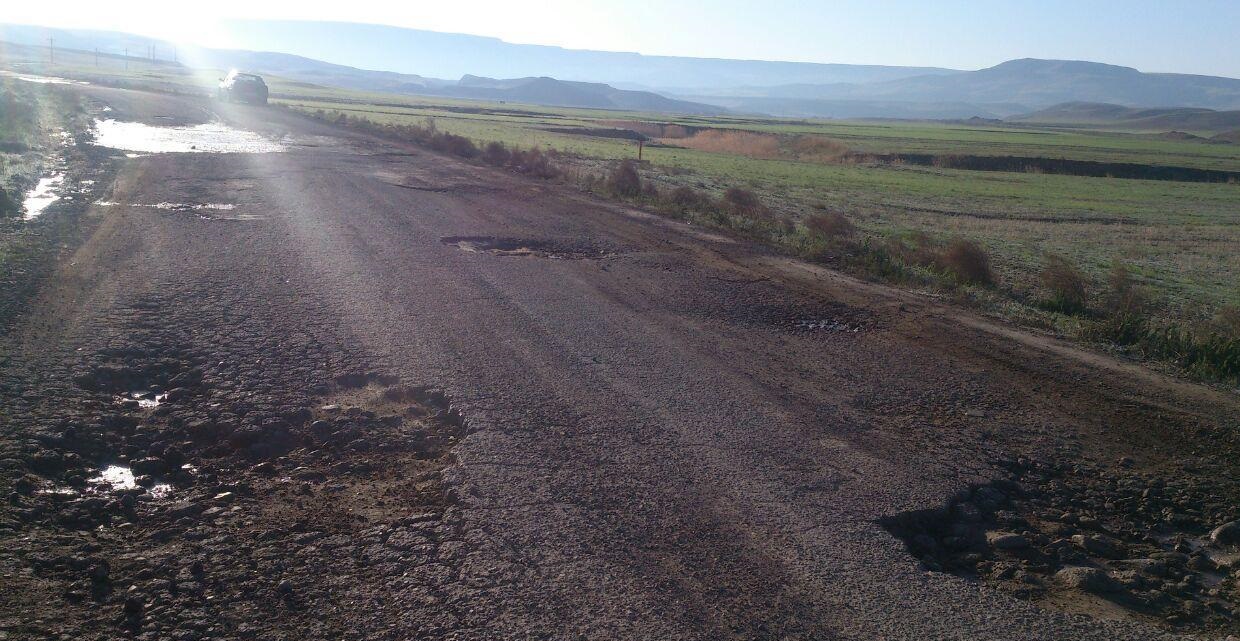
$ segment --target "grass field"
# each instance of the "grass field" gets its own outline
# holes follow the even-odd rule
[[[1030,157],[1240,172],[1240,145],[1208,143],[1126,132],[1008,126],[984,123],[806,121],[737,116],[711,118],[548,107],[346,91],[269,78],[275,103],[330,119],[343,115],[375,125],[417,126],[466,137],[480,146],[493,141],[516,147],[558,151],[557,161],[577,177],[603,177],[617,161],[637,157],[636,142],[605,136],[608,129],[676,126],[742,132],[734,149],[704,151],[675,138],[659,138],[644,148],[641,178],[665,191],[686,186],[718,198],[730,187],[744,187],[796,228],[763,233],[763,239],[799,251],[807,245],[804,220],[825,211],[844,215],[859,232],[853,245],[878,247],[926,244],[942,247],[956,239],[975,241],[988,255],[998,282],[992,287],[961,286],[920,265],[912,285],[947,291],[1010,319],[1071,333],[1082,326],[1080,315],[1047,309],[1045,268],[1058,256],[1083,275],[1089,309],[1101,309],[1108,277],[1119,264],[1147,294],[1152,315],[1164,326],[1197,327],[1240,334],[1240,327],[1226,327],[1240,305],[1240,184],[1123,179],[1037,172],[972,171],[910,164],[801,158],[770,151],[800,140],[825,140],[854,154],[914,154]],[[219,71],[189,71],[165,65],[95,67],[72,59],[50,73],[108,83],[137,84],[178,91],[208,91]],[[742,146],[763,136],[778,141],[762,154]]]

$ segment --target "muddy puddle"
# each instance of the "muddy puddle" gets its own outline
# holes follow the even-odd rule
[[[827,319],[803,319],[797,321],[795,327],[798,329],[812,331],[847,332],[852,333],[863,331],[864,327],[861,323],[843,320],[826,318]]]
[[[184,203],[162,202],[150,204],[146,203],[122,203],[113,201],[102,200],[94,202],[95,206],[106,207],[116,207],[147,208],[176,213],[186,213],[191,214],[202,220],[219,221],[251,221],[266,220],[266,216],[235,211],[238,205],[227,203]]]
[[[56,173],[41,178],[34,188],[27,194],[23,201],[24,215],[24,220],[32,220],[40,216],[48,206],[60,199],[57,192],[64,181],[64,173]]]
[[[89,484],[111,491],[122,491],[133,490],[139,487],[147,487],[147,491],[155,498],[162,498],[167,496],[174,490],[170,483],[158,483],[147,477],[143,477],[134,473],[133,467],[117,464],[113,464],[104,467],[97,475],[88,479]]]
[[[0,77],[6,77],[25,82],[41,84],[87,85],[91,83],[83,81],[73,80],[61,77],[22,73],[5,70],[0,70]]]
[[[614,252],[602,247],[584,242],[576,242],[530,239],[507,238],[488,236],[453,236],[440,238],[443,244],[454,246],[469,253],[484,253],[501,256],[526,257],[567,260],[582,259],[597,259],[613,256]]]
[[[168,393],[157,393],[151,392],[137,391],[123,396],[117,397],[117,403],[123,406],[141,409],[152,409],[160,406],[168,397]]]
[[[155,126],[142,123],[108,119],[97,121],[94,130],[96,145],[136,154],[149,153],[273,153],[286,151],[288,146],[253,132],[234,128],[220,122],[214,122],[191,126]]]

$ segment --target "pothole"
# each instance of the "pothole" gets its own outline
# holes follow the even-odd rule
[[[191,126],[158,127],[138,122],[120,121],[110,119],[97,121],[94,130],[94,144],[101,146],[133,153],[270,153],[287,151],[287,146],[254,132],[234,128],[219,122],[214,122]]]
[[[572,241],[510,238],[489,236],[451,236],[441,238],[441,242],[471,253],[486,253],[501,256],[536,257],[550,259],[599,259],[612,256],[616,253],[602,246],[583,241]]]
[[[975,487],[955,497],[942,509],[906,513],[884,520],[883,525],[902,540],[929,571],[945,572],[984,582],[1041,605],[1106,618],[1152,620],[1177,629],[1240,632],[1240,509],[1233,480],[1221,483],[1189,478],[1164,479],[1130,470],[1051,465],[1024,461],[1012,465],[1013,478]]]

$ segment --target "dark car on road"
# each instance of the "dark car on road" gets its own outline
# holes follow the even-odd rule
[[[263,79],[257,75],[239,72],[234,70],[221,80],[217,92],[218,99],[230,102],[239,102],[260,105],[267,105],[269,90]]]

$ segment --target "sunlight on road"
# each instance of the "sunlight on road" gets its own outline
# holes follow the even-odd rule
[[[185,127],[159,127],[137,122],[127,122],[108,119],[99,121],[95,125],[95,144],[124,151],[147,153],[184,153],[188,152],[217,153],[269,153],[286,151],[287,147],[253,132],[233,128],[219,122],[214,122]]]

